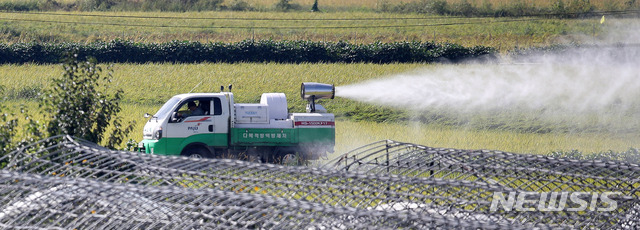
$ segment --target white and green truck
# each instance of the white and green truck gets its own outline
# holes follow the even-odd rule
[[[327,112],[322,106],[314,102],[319,99],[333,99],[336,90],[333,85],[310,82],[301,84],[301,97],[309,101],[306,113],[289,113],[285,93],[263,93],[259,104],[249,104],[235,103],[233,92],[209,93],[190,93],[177,95],[168,100],[153,116],[145,115],[150,118],[144,127],[143,139],[138,146],[141,152],[163,155],[177,155],[202,158],[225,157],[245,159],[252,161],[279,163],[295,155],[294,159],[315,160],[333,151],[335,143],[335,119],[333,114]]]

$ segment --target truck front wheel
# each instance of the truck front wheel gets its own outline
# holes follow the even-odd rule
[[[181,156],[184,156],[194,158],[212,158],[213,154],[213,153],[210,152],[210,150],[203,147],[189,147],[182,151]]]

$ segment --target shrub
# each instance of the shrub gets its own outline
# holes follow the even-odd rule
[[[376,10],[380,12],[392,12],[393,10],[393,4],[390,3],[389,0],[378,0],[378,1],[376,4]]]
[[[593,12],[595,8],[590,2],[589,0],[571,0],[567,6],[567,12],[577,17]]]
[[[552,15],[556,17],[562,18],[566,17],[567,10],[565,4],[563,0],[558,0],[552,4],[550,10]]]
[[[249,3],[243,0],[234,0],[229,4],[228,9],[229,9],[233,11],[253,11],[254,9]]]
[[[138,43],[122,40],[114,40],[109,42],[96,42],[87,44],[69,43],[17,43],[9,45],[0,43],[0,64],[17,63],[60,63],[64,53],[72,51],[77,54],[78,58],[95,57],[96,61],[112,63],[120,62],[131,63],[163,62],[184,63],[215,62],[275,62],[280,63],[323,62],[327,63],[340,62],[348,63],[361,62],[375,63],[410,62],[431,62],[445,58],[451,61],[458,61],[495,52],[493,48],[480,46],[469,48],[447,43],[443,44],[438,44],[426,42],[409,42],[358,44],[342,42],[284,41],[262,40],[257,41],[249,40],[233,43],[206,43],[183,41],[174,41],[166,43]]]
[[[218,10],[221,8],[221,4],[222,4],[224,0],[194,0],[190,9],[189,10],[205,11],[209,11]]]
[[[301,8],[301,6],[299,4],[291,3],[291,0],[279,0],[274,6],[275,10],[284,12],[294,10],[300,10]]]
[[[390,10],[386,11],[388,12],[413,13],[428,14],[448,15],[452,12],[446,0],[422,0],[418,1],[405,3],[400,3],[394,6],[390,5],[384,7]]]
[[[453,11],[456,15],[465,16],[469,17],[470,16],[476,15],[477,10],[476,9],[473,5],[466,0],[462,0],[460,3],[456,4],[453,5],[452,13]]]
[[[78,137],[95,143],[99,143],[106,139],[106,147],[112,148],[122,143],[124,139],[133,128],[133,123],[126,128],[121,127],[120,122],[121,118],[116,116],[121,110],[119,104],[123,92],[119,89],[112,94],[109,93],[111,77],[110,73],[105,76],[101,75],[102,68],[97,65],[95,59],[89,59],[85,61],[79,61],[76,54],[66,60],[63,67],[65,71],[63,77],[52,80],[52,89],[47,92],[43,100],[44,110],[50,119],[46,129],[50,136],[63,134]],[[115,130],[107,137],[106,132],[110,124]]]
[[[32,11],[39,10],[38,6],[38,2],[34,0],[31,0],[27,1],[4,1],[0,2],[0,10],[3,11]]]
[[[11,115],[3,112],[4,107],[0,106],[0,156],[2,156],[9,152],[13,150],[14,145],[13,140],[17,130],[18,120],[11,117]]]
[[[445,15],[450,13],[450,10],[446,0],[434,0],[430,1],[429,7],[431,10],[431,12],[442,15]]]
[[[591,14],[596,10],[595,6],[590,3],[590,0],[569,0],[568,5],[562,0],[557,0],[547,7],[537,7],[530,1],[516,0],[518,1],[512,1],[507,4],[502,4],[496,7],[492,5],[490,1],[485,0],[480,4],[476,6],[476,1],[462,0],[456,3],[449,3],[445,0],[418,0],[393,4],[387,0],[380,0],[377,5],[377,10],[384,12],[407,13],[433,14],[442,15],[455,15],[468,17],[475,16],[509,17],[538,16],[548,14],[552,14],[552,16],[563,18],[572,17],[578,17]],[[598,9],[611,11],[628,9],[634,6],[636,0],[629,0],[622,6],[607,4],[604,9]]]

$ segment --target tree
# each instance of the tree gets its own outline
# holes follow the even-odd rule
[[[63,134],[74,136],[96,143],[106,140],[106,147],[113,148],[122,143],[124,139],[133,128],[133,122],[126,128],[121,127],[121,118],[116,115],[121,111],[119,103],[122,97],[123,92],[120,88],[110,95],[111,72],[109,67],[109,72],[105,75],[101,75],[103,69],[97,65],[95,59],[90,58],[86,61],[79,61],[76,54],[66,59],[63,67],[65,72],[62,77],[53,80],[51,90],[48,90],[43,100],[44,110],[50,118],[46,131],[52,136]],[[113,131],[107,138],[106,131],[111,126]]]

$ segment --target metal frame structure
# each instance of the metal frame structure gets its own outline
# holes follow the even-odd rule
[[[94,144],[66,136],[59,136],[43,140],[0,157],[0,228],[95,229],[304,229],[422,229],[445,228],[489,229],[612,228],[637,228],[639,223],[640,166],[622,162],[584,161],[483,150],[442,149],[392,141],[375,142],[342,155],[317,168],[254,163],[224,159],[197,159],[108,150]],[[534,201],[537,195],[551,192],[616,193],[611,199],[617,204],[613,211],[585,210],[581,211],[508,210],[504,209],[490,210],[496,192],[528,193]]]

